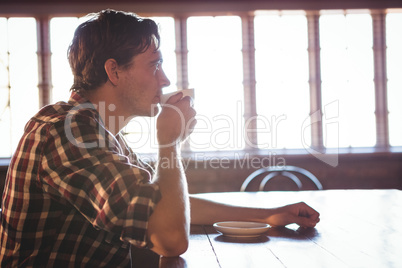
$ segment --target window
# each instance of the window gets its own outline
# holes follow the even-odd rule
[[[330,14],[320,16],[321,71],[322,85],[322,107],[331,106],[339,111],[333,115],[339,114],[339,132],[334,129],[331,131],[325,127],[323,129],[327,147],[367,147],[374,146],[376,141],[375,122],[374,110],[375,112],[374,89],[373,42],[371,16],[367,14]]]
[[[1,37],[0,42],[0,139],[2,143],[0,150],[0,157],[9,157],[15,149],[23,132],[25,124],[31,116],[37,112],[39,105],[38,78],[37,42],[36,31],[36,22],[34,18],[0,18],[0,33]]]
[[[188,70],[190,87],[195,89],[195,107],[197,111],[197,126],[190,138],[190,147],[194,151],[238,150],[244,148],[243,125],[243,98],[242,51],[241,19],[236,16],[219,16],[215,17],[190,17],[187,22],[188,56]]]
[[[52,57],[51,55],[52,79],[52,95],[51,102],[64,101],[68,101],[70,94],[70,88],[73,83],[73,77],[67,58],[67,53],[68,47],[73,37],[74,32],[80,21],[75,17],[62,17],[58,18],[52,18],[50,21],[50,40]]]
[[[195,87],[195,104],[198,124],[183,150],[190,152],[223,151],[230,153],[252,149],[257,154],[265,150],[276,150],[293,153],[309,146],[327,148],[373,148],[386,151],[388,146],[402,148],[402,109],[399,102],[402,96],[402,40],[400,36],[402,15],[398,10],[375,10],[386,29],[374,30],[378,25],[370,11],[316,11],[313,23],[311,11],[261,11],[230,14],[209,13],[185,16],[153,17],[161,26],[161,48],[164,59],[163,67],[172,84],[164,92],[170,92],[182,87]],[[48,20],[31,18],[0,18],[0,122],[2,145],[0,149],[0,157],[9,157],[14,150],[26,122],[38,109],[40,101],[38,92],[38,73],[47,71],[39,68],[37,52],[42,51],[38,44],[47,43],[46,38],[37,33],[37,26],[49,23],[51,55],[43,55],[51,58],[51,78],[52,92],[49,101],[67,100],[72,79],[67,59],[67,48],[76,27],[84,18],[72,17],[55,17]],[[136,118],[130,122],[123,131],[130,145],[139,153],[156,152],[155,118]],[[377,62],[375,43],[379,38],[386,44],[385,68]],[[384,73],[387,98],[378,97],[377,73]],[[316,123],[312,115],[316,109],[322,110],[323,116]],[[247,131],[256,131],[250,146],[245,139]],[[319,68],[312,71],[312,57],[317,60]],[[382,106],[389,110],[389,114],[377,111]],[[319,45],[312,50],[311,43],[317,39]],[[254,117],[256,124],[248,124],[249,117]],[[313,90],[312,83],[320,84]]]
[[[256,86],[258,122],[258,144],[261,149],[303,148],[305,144],[310,147],[310,129],[303,126],[309,125],[309,109],[310,105],[309,94],[309,81],[307,26],[307,20],[305,15],[290,15],[268,14],[255,16],[256,74]]]
[[[401,33],[402,25],[402,13],[396,13],[394,14],[388,14],[386,20],[387,60],[388,92],[389,127],[390,145],[395,146],[402,146],[402,108],[401,104],[402,96],[402,44],[402,37]]]
[[[176,47],[175,36],[175,22],[173,17],[151,17],[158,25],[160,30],[161,42],[160,49],[164,60],[163,65],[163,69],[170,81],[170,86],[163,89],[164,93],[172,92],[177,90],[177,80],[176,55],[175,51]]]

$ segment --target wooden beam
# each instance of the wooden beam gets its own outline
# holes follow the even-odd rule
[[[50,39],[50,31],[49,27],[50,21],[48,17],[40,17],[36,18],[37,22],[37,41],[38,45],[37,49],[38,61],[38,78],[39,100],[39,106],[42,107],[50,103],[52,89],[51,74],[51,62]]]
[[[387,65],[386,60],[387,56],[386,49],[386,15],[385,11],[372,11],[373,27],[373,42],[374,64],[374,73],[375,95],[375,105],[376,127],[376,148],[388,148],[389,146],[388,114],[387,93]]]

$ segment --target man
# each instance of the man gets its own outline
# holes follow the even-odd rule
[[[123,267],[130,266],[130,246],[147,247],[160,255],[177,256],[186,251],[188,244],[190,218],[193,224],[210,224],[217,221],[230,220],[249,220],[265,222],[275,226],[282,226],[294,222],[306,227],[314,227],[319,220],[319,214],[304,203],[300,203],[273,209],[243,208],[216,203],[188,196],[186,179],[180,160],[180,144],[192,131],[196,121],[191,98],[179,94],[172,96],[162,108],[157,119],[158,159],[165,165],[156,165],[155,171],[136,157],[125,144],[119,132],[123,126],[115,125],[133,116],[151,116],[157,114],[162,88],[170,84],[162,69],[162,58],[159,48],[159,36],[157,26],[152,20],[139,18],[130,13],[107,10],[95,14],[90,20],[78,26],[69,49],[69,60],[74,76],[71,98],[68,103],[62,102],[44,107],[27,124],[22,138],[10,164],[2,200],[1,249],[1,266],[47,267],[60,266],[100,266]]]

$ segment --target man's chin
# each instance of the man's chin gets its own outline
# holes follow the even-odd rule
[[[160,104],[152,104],[148,114],[142,115],[145,116],[150,117],[154,117],[156,116],[160,113],[161,109]]]
[[[161,109],[161,108],[160,104],[155,104],[153,105],[152,105],[151,109],[151,113],[150,117],[154,117],[158,115],[160,113]]]

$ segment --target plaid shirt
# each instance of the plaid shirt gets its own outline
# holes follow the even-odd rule
[[[158,185],[150,183],[153,170],[127,151],[128,147],[119,139],[106,130],[98,113],[92,104],[75,92],[67,103],[61,102],[45,107],[27,123],[23,136],[11,161],[5,185],[2,201],[2,219],[0,229],[1,252],[0,253],[1,267],[13,267],[17,266],[32,267],[76,267],[80,266],[101,267],[123,267],[130,266],[130,244],[140,247],[147,246],[147,224],[154,207],[161,197]]]

